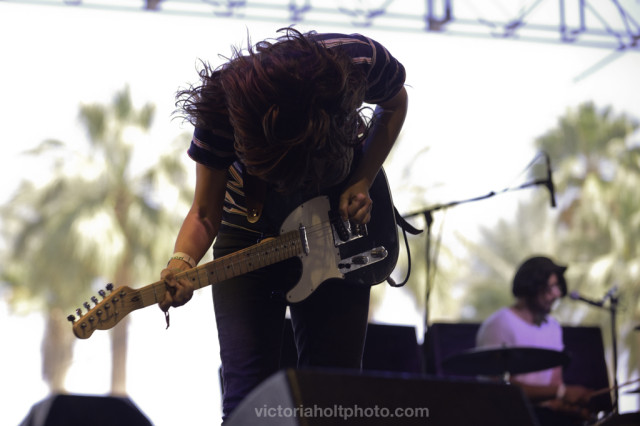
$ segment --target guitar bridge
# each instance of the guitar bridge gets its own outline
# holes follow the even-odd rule
[[[343,275],[361,268],[384,260],[388,255],[388,251],[382,246],[380,246],[345,259],[341,259],[338,265],[338,269]]]
[[[343,221],[339,214],[333,210],[329,212],[330,221],[333,234],[334,244],[337,248],[341,245],[368,235],[367,226],[365,225],[354,224],[352,225],[350,221]]]

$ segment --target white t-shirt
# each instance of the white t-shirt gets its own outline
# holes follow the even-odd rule
[[[547,316],[545,321],[539,326],[529,324],[512,311],[508,306],[495,312],[483,322],[478,331],[476,338],[476,347],[480,348],[499,347],[536,347],[560,351],[563,351],[562,328],[555,318]],[[518,380],[529,385],[547,385],[551,384],[553,369],[550,369],[513,376]]]

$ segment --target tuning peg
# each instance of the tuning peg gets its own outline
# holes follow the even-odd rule
[[[69,315],[67,318],[67,320],[73,323],[75,322],[76,317],[73,315]]]
[[[89,303],[88,302],[84,302],[83,305],[88,312],[91,308]]]
[[[82,317],[83,313],[82,315],[82,311],[79,307],[77,310],[76,308],[76,314],[79,316],[77,317]]]
[[[110,292],[112,292],[113,288],[113,284],[111,283],[109,283],[106,285],[106,289]]]
[[[101,289],[101,290],[98,291],[98,294],[104,299],[106,297],[106,293],[105,291]]]
[[[99,302],[98,299],[94,296],[93,297],[92,295],[91,300],[96,306]]]

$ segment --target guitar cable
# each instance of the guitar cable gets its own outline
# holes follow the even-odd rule
[[[404,279],[401,283],[396,283],[394,279],[390,275],[387,279],[388,284],[392,287],[396,288],[404,286],[407,283],[411,273],[411,259],[410,248],[407,236],[407,230],[413,235],[417,235],[423,232],[423,230],[420,230],[414,227],[410,224],[402,217],[394,206],[394,210],[397,224],[402,230],[404,240],[407,253],[407,273]]]

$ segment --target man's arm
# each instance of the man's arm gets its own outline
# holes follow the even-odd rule
[[[402,128],[408,108],[408,96],[404,87],[389,100],[376,106],[374,114],[374,122],[365,144],[363,157],[354,173],[341,197],[339,210],[343,219],[351,219],[358,223],[369,223],[372,204],[368,191],[392,148]]]
[[[562,383],[546,385],[531,385],[520,382],[515,378],[511,384],[521,387],[525,395],[534,403],[546,401],[552,401],[556,400],[564,404],[575,406],[585,406],[591,398],[593,391],[580,385],[566,385]]]
[[[174,252],[184,253],[193,259],[197,263],[205,254],[210,247],[219,230],[222,214],[228,171],[208,168],[198,163],[196,169],[196,185],[193,203],[179,231],[174,248]],[[193,292],[193,285],[187,280],[175,280],[175,274],[193,267],[187,261],[178,259],[171,259],[167,266],[161,273],[161,277],[172,290],[167,292],[163,301],[158,304],[162,310],[166,311],[172,306],[176,307],[182,305],[191,299]]]

